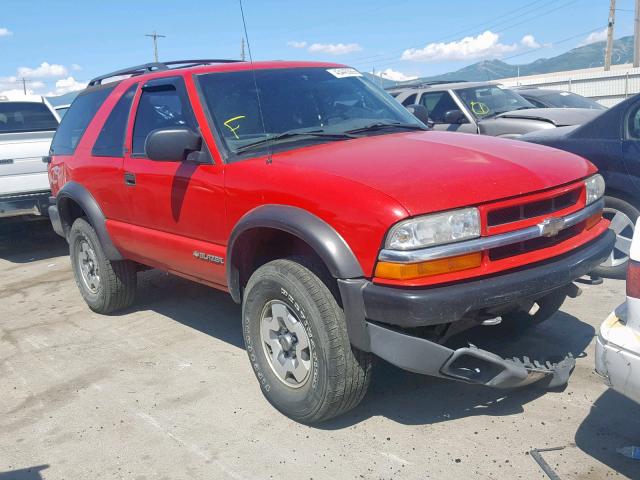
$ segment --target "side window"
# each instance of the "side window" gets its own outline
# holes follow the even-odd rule
[[[429,115],[433,122],[442,124],[444,121],[444,116],[447,111],[454,110],[459,110],[459,108],[449,93],[445,91],[440,92],[424,93],[419,102],[428,109]]]
[[[145,156],[144,146],[146,138],[151,131],[161,128],[176,127],[189,127],[196,130],[197,124],[183,84],[178,81],[150,87],[144,87],[137,110],[133,133],[132,154],[136,156]]]
[[[627,118],[627,134],[629,139],[636,140],[640,140],[640,105],[636,104],[635,106],[631,108],[630,112]]]
[[[92,150],[92,155],[96,156],[117,157],[123,157],[124,153],[124,144],[126,128],[133,99],[137,88],[137,84],[132,86],[123,94],[114,107],[101,130],[95,143]]]
[[[404,100],[402,101],[402,105],[406,107],[407,106],[414,104],[416,100],[417,94],[412,94]]]
[[[87,127],[100,107],[115,87],[111,87],[88,90],[82,93],[76,98],[63,118],[52,141],[51,150],[51,155],[69,155],[73,154]]]

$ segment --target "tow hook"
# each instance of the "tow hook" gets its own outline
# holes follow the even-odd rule
[[[575,284],[576,283],[572,283],[567,286],[566,290],[566,294],[571,298],[576,298],[582,294],[582,289]]]

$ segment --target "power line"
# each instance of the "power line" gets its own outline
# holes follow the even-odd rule
[[[508,25],[503,28],[497,30],[493,33],[500,33],[549,14],[578,2],[579,0],[571,0],[566,3],[547,10],[518,22]],[[397,60],[397,54],[409,50],[423,47],[424,43],[419,45],[402,49],[392,56],[378,58],[380,55],[370,57],[358,58],[353,59],[352,63],[356,64],[361,63],[368,58],[373,59],[379,64],[388,60],[396,60],[392,62],[384,63],[384,66],[394,65],[404,60]],[[486,22],[483,24],[492,23],[488,28],[493,28],[511,22],[517,18],[514,18],[495,24],[491,22],[501,17],[497,17],[492,20]],[[533,11],[528,9],[541,0],[537,0],[515,11],[526,9],[529,10],[523,13],[526,15],[541,8],[537,6]],[[541,6],[547,7],[553,4],[558,4],[557,0],[553,0]],[[448,36],[428,43],[432,43],[441,41],[452,37]],[[467,29],[466,34],[481,33],[477,31],[471,32]],[[509,14],[504,14],[503,17]]]

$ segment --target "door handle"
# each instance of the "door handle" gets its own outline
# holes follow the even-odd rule
[[[134,173],[126,172],[124,174],[124,181],[126,185],[131,186],[135,186],[136,184],[136,177]]]

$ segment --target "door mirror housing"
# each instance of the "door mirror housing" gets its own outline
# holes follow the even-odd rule
[[[449,124],[461,124],[470,123],[462,111],[457,109],[455,110],[451,110],[447,111],[444,115],[444,123]]]
[[[147,137],[145,143],[145,153],[148,159],[159,161],[185,161],[191,152],[200,152],[202,145],[202,137],[191,129],[184,127],[172,127],[153,130]]]
[[[430,128],[434,127],[433,126],[433,122],[429,117],[429,111],[425,106],[417,104],[412,104],[404,107],[411,113],[419,120]]]

